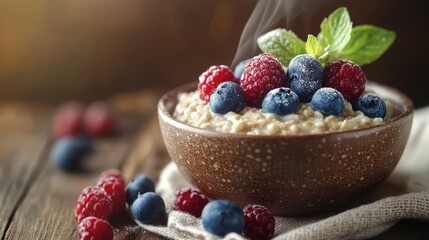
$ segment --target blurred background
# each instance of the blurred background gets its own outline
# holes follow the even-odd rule
[[[51,102],[55,103],[73,99],[88,101],[106,98],[115,93],[145,89],[158,89],[162,91],[187,82],[197,81],[199,74],[212,65],[224,64],[230,65],[235,55],[242,31],[256,4],[256,0],[114,0],[35,0],[29,1],[1,0],[0,5],[0,100],[17,100]],[[426,7],[423,0],[409,0],[405,2],[390,0],[338,0],[323,4],[318,3],[317,11],[304,11],[294,19],[285,18],[278,25],[292,30],[305,40],[308,33],[317,34],[321,20],[338,7],[346,6],[355,25],[368,23],[392,30],[397,33],[397,39],[389,51],[373,64],[364,67],[367,77],[371,80],[388,84],[403,90],[411,97],[417,106],[429,105],[426,59],[429,54],[428,41],[425,37],[429,24]]]

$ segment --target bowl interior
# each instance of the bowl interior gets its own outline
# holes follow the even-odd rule
[[[413,109],[413,103],[405,94],[391,87],[381,84],[373,82],[368,82],[366,85],[366,90],[374,92],[382,98],[390,102],[390,106],[388,114],[387,114],[383,123],[369,128],[376,128],[388,124],[412,113]],[[163,120],[175,125],[177,127],[200,133],[212,135],[235,135],[237,134],[223,133],[202,129],[184,124],[176,120],[173,116],[174,111],[178,101],[177,93],[195,91],[197,87],[197,83],[192,82],[181,86],[166,93],[160,100],[158,106],[161,116]],[[355,131],[359,131],[362,129],[357,129],[355,130],[351,130],[339,132],[323,133],[325,135],[345,133]],[[321,134],[311,134],[316,136]],[[281,136],[282,137],[291,137],[292,136]],[[307,135],[298,135],[302,137]],[[257,136],[261,138],[265,136]],[[242,136],[247,136],[243,134]]]

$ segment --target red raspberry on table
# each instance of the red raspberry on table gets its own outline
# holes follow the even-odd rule
[[[77,201],[77,205],[75,211],[75,220],[78,222],[82,221],[85,218],[91,216],[107,220],[110,216],[113,208],[112,203],[109,197],[106,192],[101,189],[97,187],[90,186],[88,187],[84,188]]]
[[[245,236],[253,240],[261,240],[270,239],[273,237],[275,229],[275,220],[272,214],[264,206],[258,205],[248,205],[243,209],[245,220],[245,226],[243,232]]]
[[[112,216],[116,216],[122,213],[125,209],[125,201],[126,197],[125,192],[125,182],[123,177],[118,170],[109,170],[102,173],[98,181],[97,186],[101,189],[106,192],[111,201],[113,208],[112,212]]]
[[[190,214],[196,217],[200,217],[203,209],[209,202],[210,200],[199,190],[195,188],[182,188],[176,192],[176,197],[173,203],[173,209],[176,210],[182,211]]]
[[[241,88],[243,89],[247,105],[251,107],[261,108],[262,102],[267,93],[272,90],[277,88],[286,86],[286,74],[280,62],[275,58],[269,54],[260,54],[259,56],[253,57],[245,68],[241,82]]]
[[[113,229],[111,225],[106,221],[105,220],[94,217],[86,217],[79,223],[78,228],[79,239],[82,240],[112,240],[113,238]]]
[[[350,102],[356,99],[364,92],[365,88],[365,84],[367,80],[365,74],[359,66],[347,60],[336,60],[338,61],[331,62],[327,64],[324,71],[325,77],[325,83],[324,85],[335,89],[339,91],[343,96],[346,100]]]
[[[83,133],[83,117],[84,113],[82,105],[78,103],[74,102],[70,102],[64,104],[58,108],[53,117],[53,133],[55,138],[59,138],[73,136],[77,136]]]
[[[102,102],[94,102],[86,109],[83,120],[85,129],[88,134],[92,136],[107,136],[113,134],[116,130],[116,120],[112,110],[108,105]]]
[[[206,71],[199,76],[199,83],[198,88],[200,92],[200,99],[207,103],[209,102],[212,93],[217,87],[221,83],[229,81],[239,84],[239,80],[235,78],[234,74],[227,66],[223,65],[213,65]]]

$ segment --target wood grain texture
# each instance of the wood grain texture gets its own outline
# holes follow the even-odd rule
[[[85,186],[94,185],[100,173],[106,169],[118,167],[125,158],[131,147],[131,141],[133,137],[133,130],[136,127],[129,124],[124,124],[119,136],[107,139],[98,139],[94,141],[95,149],[94,153],[87,159],[86,172],[82,173],[70,174],[60,171],[56,168],[51,160],[48,151],[43,155],[42,163],[44,166],[40,173],[39,177],[35,180],[21,206],[17,211],[8,231],[6,235],[6,239],[66,239],[71,238],[74,234],[76,223],[73,218],[76,200],[81,191]]]
[[[108,168],[119,168],[123,165],[138,139],[141,139],[139,129],[148,128],[147,124],[153,121],[155,104],[140,110],[136,113],[126,112],[119,108],[117,112],[121,113],[120,122],[120,134],[110,138],[93,140],[95,151],[86,161],[84,172],[76,173],[65,173],[56,168],[51,160],[50,155],[53,141],[50,140],[50,123],[51,111],[41,112],[42,117],[37,119],[19,115],[26,122],[33,124],[33,128],[23,125],[18,126],[30,132],[9,143],[7,138],[2,138],[0,153],[1,159],[1,191],[2,206],[11,206],[1,208],[1,214],[2,239],[77,239],[76,224],[73,218],[76,200],[81,191],[85,186],[94,185],[100,173]],[[113,220],[114,226],[118,228],[117,233],[121,228],[124,234],[115,234],[116,239],[138,239],[142,237],[150,236],[154,239],[159,239],[157,236],[139,229],[131,230],[135,225],[126,213],[118,219]],[[9,118],[1,121],[1,129],[16,126],[11,123],[17,121]],[[156,102],[154,94],[145,94],[146,97],[140,97],[139,101]],[[13,128],[10,135],[21,134]],[[15,148],[19,144],[26,150],[21,154],[21,148]],[[2,108],[1,116],[8,116]],[[16,161],[16,155],[20,155],[19,161]],[[10,111],[18,111],[13,106]],[[13,155],[8,149],[15,150]],[[35,163],[28,164],[27,159]],[[38,131],[29,131],[34,128]],[[20,112],[26,113],[27,109]],[[14,194],[9,193],[13,190]],[[3,181],[5,178],[8,182]]]
[[[2,103],[0,106],[0,199],[0,234],[3,238],[7,227],[14,216],[16,209],[20,207],[22,199],[26,196],[27,189],[31,186],[31,182],[38,173],[40,166],[41,155],[45,150],[49,140],[49,135],[50,109],[42,106],[34,106],[30,107],[24,104],[10,103]]]

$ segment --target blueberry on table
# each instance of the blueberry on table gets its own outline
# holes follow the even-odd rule
[[[83,159],[91,152],[92,148],[91,142],[88,138],[80,137],[68,137],[60,139],[54,144],[51,155],[53,160],[57,166],[63,170],[68,171],[75,171],[80,169]]]
[[[160,196],[153,192],[148,192],[138,196],[138,198],[134,202],[131,207],[131,212],[134,217],[142,223],[145,224],[158,225],[164,223],[166,219],[166,215],[165,204],[163,200]]]
[[[368,93],[370,94],[365,94],[361,95],[355,103],[354,106],[355,104],[356,109],[361,111],[367,116],[371,118],[384,118],[386,114],[386,106],[384,101],[378,96],[374,94]]]
[[[241,233],[244,228],[244,215],[242,209],[233,203],[227,200],[214,200],[207,204],[204,208],[201,216],[204,229],[209,232],[216,235],[220,236],[224,236],[229,233],[233,232],[237,233]]]
[[[221,114],[225,114],[232,111],[238,113],[244,108],[245,104],[244,93],[240,86],[236,83],[232,82],[224,82],[219,85],[211,96],[209,105],[210,109],[213,113]]]
[[[126,191],[127,203],[131,206],[138,196],[147,192],[154,192],[155,190],[155,186],[151,178],[143,174],[141,174],[137,176],[127,184],[127,186],[125,190]]]
[[[318,90],[316,92],[313,96],[310,104],[313,110],[321,112],[324,115],[333,115],[338,116],[342,114],[344,110],[345,106],[345,101],[341,93],[333,88],[329,88],[325,87]]]
[[[298,95],[289,88],[281,87],[283,88],[278,88],[270,91],[265,97],[262,103],[262,108],[264,112],[268,113],[272,113],[281,116],[292,113],[296,112],[298,108],[299,104],[299,99]]]
[[[290,62],[287,71],[287,80],[290,86],[291,90],[295,92],[298,95],[301,102],[310,102],[313,95],[316,91],[322,87],[324,76],[323,68],[320,62],[315,58],[307,54],[301,54],[293,58]]]

